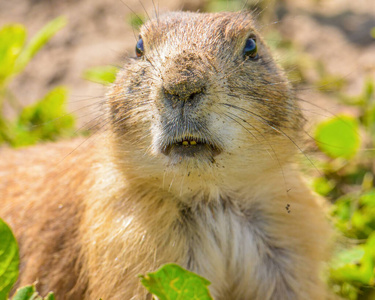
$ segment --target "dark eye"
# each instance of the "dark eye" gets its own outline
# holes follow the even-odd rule
[[[143,56],[144,52],[144,47],[143,40],[144,39],[140,38],[137,43],[135,49],[137,57],[139,57]]]
[[[245,57],[248,57],[255,60],[256,59],[258,58],[257,49],[256,39],[254,38],[248,38],[245,45],[244,50],[243,52]]]

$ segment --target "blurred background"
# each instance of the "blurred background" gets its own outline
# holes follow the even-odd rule
[[[0,27],[9,23],[20,23],[24,25],[30,38],[48,22],[59,16],[67,16],[67,25],[55,35],[27,66],[23,72],[12,81],[10,87],[21,105],[29,104],[42,97],[52,88],[58,85],[66,85],[69,90],[70,111],[88,105],[82,100],[103,96],[105,89],[83,78],[86,70],[93,67],[108,65],[120,65],[124,56],[133,56],[137,33],[137,19],[134,12],[145,19],[154,15],[154,3],[161,12],[170,10],[217,11],[248,9],[255,10],[259,13],[259,28],[272,48],[277,49],[276,56],[279,63],[285,67],[293,83],[300,88],[302,98],[336,113],[338,108],[332,93],[337,91],[354,96],[361,93],[365,79],[375,77],[375,0],[283,0],[260,1],[247,0],[172,0],[151,0],[0,0]],[[78,123],[87,119],[78,113]],[[309,110],[317,109],[310,105]],[[313,113],[311,117],[318,116]]]
[[[301,151],[302,163],[312,188],[331,202],[330,218],[340,234],[334,254],[325,276],[332,290],[346,299],[357,300],[375,300],[375,294],[375,111],[375,0],[369,0],[247,0],[12,0],[0,0],[0,146],[20,147],[60,138],[88,134],[96,123],[95,115],[99,112],[98,104],[105,95],[107,85],[114,80],[117,66],[121,66],[125,56],[133,56],[139,28],[142,22],[155,15],[155,11],[186,10],[208,12],[248,9],[254,11],[260,31],[293,85],[308,121],[305,134],[306,142],[296,141]]]

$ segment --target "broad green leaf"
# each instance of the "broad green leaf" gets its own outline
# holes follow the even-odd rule
[[[34,284],[29,286],[27,286],[17,289],[17,290],[15,294],[12,298],[12,300],[26,300],[35,299],[36,295],[35,296],[36,292]]]
[[[18,73],[24,69],[29,62],[35,55],[39,50],[42,47],[49,41],[52,36],[61,29],[67,24],[67,19],[64,17],[58,17],[47,24],[33,37],[20,54],[16,62],[15,67],[15,72]]]
[[[157,296],[159,300],[210,300],[212,298],[207,287],[210,283],[208,280],[175,264],[167,264],[154,273],[150,273],[145,276],[141,276],[141,281],[148,291]]]
[[[318,125],[315,134],[315,138],[317,142],[318,147],[325,153],[330,157],[335,158],[342,157],[348,159],[352,158],[357,152],[359,148],[360,144],[360,139],[358,129],[358,123],[356,119],[350,116],[344,115],[340,115],[328,120],[323,122]]]
[[[98,67],[94,67],[86,70],[83,75],[85,79],[98,83],[105,85],[107,85],[114,82],[116,78],[116,75],[119,69],[113,66],[100,66]]]
[[[18,289],[12,299],[13,300],[55,300],[55,297],[53,293],[51,292],[44,298],[41,297],[36,290],[35,285],[30,285]]]
[[[32,105],[25,107],[18,118],[16,129],[16,136],[12,145],[18,147],[33,144],[40,140],[54,140],[58,137],[66,135],[72,135],[74,127],[74,117],[66,112],[66,108],[67,90],[63,87],[57,87],[49,92],[43,99]]]
[[[51,292],[49,293],[48,294],[44,299],[45,300],[55,300],[55,297],[53,293]]]
[[[17,279],[19,272],[18,268],[19,264],[19,255],[18,246],[15,237],[6,223],[0,219],[0,300],[7,299],[7,296]]]
[[[26,37],[26,30],[23,25],[17,24],[11,24],[3,27],[0,31],[0,88],[4,85],[5,81],[14,73],[14,66],[17,58],[20,54],[24,45]]]

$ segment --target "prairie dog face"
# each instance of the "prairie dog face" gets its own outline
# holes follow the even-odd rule
[[[109,95],[108,110],[115,142],[115,163],[135,177],[164,182],[170,188],[176,185],[183,190],[196,191],[205,187],[212,188],[223,183],[241,186],[264,171],[280,167],[296,151],[295,142],[301,127],[301,115],[289,85],[283,73],[277,66],[259,34],[255,29],[250,15],[244,12],[208,14],[181,12],[161,16],[143,25],[137,46],[138,58],[129,60],[121,71]]]

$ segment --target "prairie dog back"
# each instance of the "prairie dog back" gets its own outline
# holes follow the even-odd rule
[[[303,118],[293,91],[282,70],[278,67],[249,14],[245,12],[208,14],[185,12],[171,12],[149,21],[142,26],[136,49],[137,58],[127,59],[106,99],[104,120],[108,124],[92,145],[83,145],[75,152],[69,142],[41,146],[2,156],[1,177],[12,179],[1,185],[2,202],[0,216],[13,225],[21,247],[22,260],[20,285],[39,280],[41,291],[55,290],[59,299],[146,299],[147,293],[140,285],[137,275],[152,271],[167,262],[175,262],[205,277],[211,282],[210,289],[214,299],[324,299],[328,296],[319,276],[321,266],[327,255],[327,242],[330,232],[319,201],[302,180],[295,162],[303,123]],[[52,167],[50,156],[42,153],[64,153],[71,153],[56,172]],[[17,220],[26,207],[29,214],[37,214],[36,218]],[[32,247],[35,237],[42,239],[44,247]],[[292,214],[285,209],[286,204],[291,207]]]

